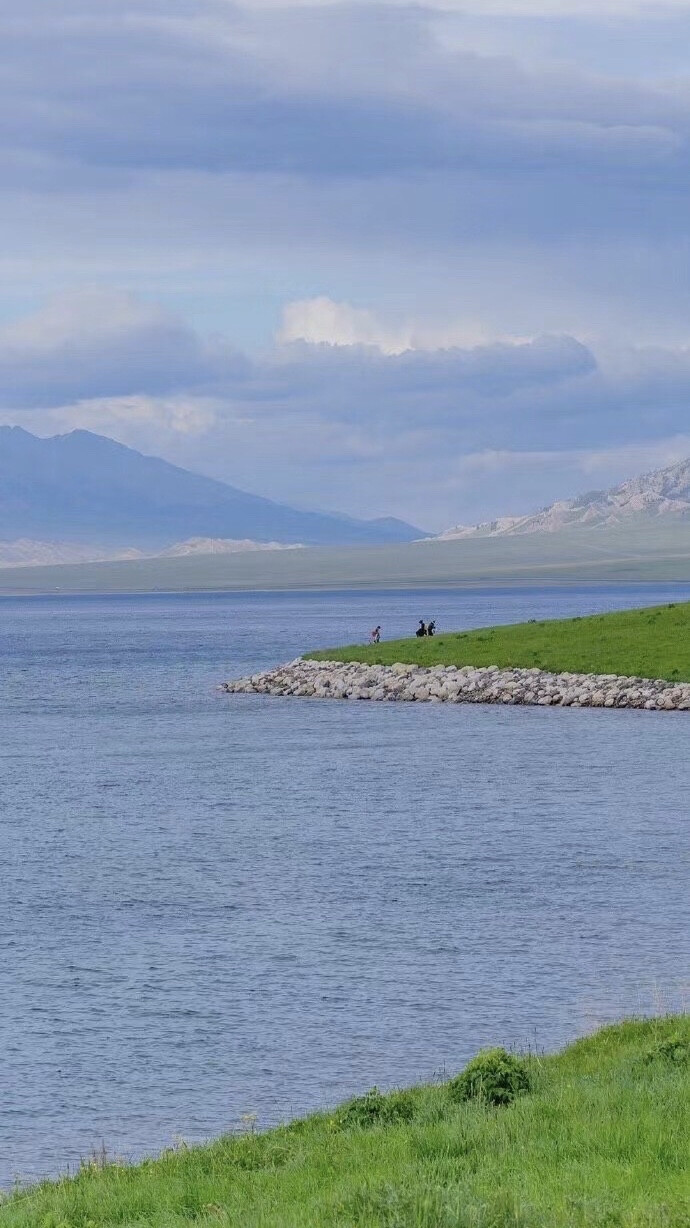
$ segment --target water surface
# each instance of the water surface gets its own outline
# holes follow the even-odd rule
[[[482,1043],[558,1045],[588,1027],[630,1011],[683,1003],[688,977],[688,813],[690,722],[683,714],[559,709],[353,704],[219,694],[219,681],[293,657],[311,647],[363,639],[377,622],[388,638],[413,631],[419,618],[436,618],[439,630],[690,598],[690,588],[651,588],[123,597],[0,601],[0,815],[0,1183],[62,1171],[99,1146],[128,1158],[157,1150],[179,1136],[196,1141],[237,1125],[249,1113],[265,1125],[376,1085],[389,1086],[456,1070]]]

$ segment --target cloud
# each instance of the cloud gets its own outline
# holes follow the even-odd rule
[[[669,80],[669,49],[685,46],[688,9],[618,5],[618,15],[573,4],[499,4],[504,17],[487,17],[485,4],[350,3],[269,6],[210,0],[101,0],[96,6],[73,0],[51,8],[42,0],[28,0],[20,7],[11,2],[0,49],[0,226],[12,239],[0,268],[10,302],[88,283],[134,286],[179,308],[245,327],[257,345],[269,338],[279,300],[361,301],[377,322],[341,318],[337,327],[394,349],[434,343],[422,330],[431,316],[457,319],[446,345],[541,332],[583,332],[589,315],[607,317],[622,334],[632,325],[648,336],[690,323],[683,290],[672,277],[685,248],[690,98],[685,80]],[[634,293],[618,286],[639,269]],[[396,299],[398,318],[382,324]],[[254,296],[251,317],[243,302]]]
[[[166,10],[152,0],[143,0],[120,20],[109,2],[87,12],[77,0],[67,0],[58,13],[38,16],[30,3],[8,27],[1,54],[8,68],[0,99],[3,104],[2,147],[14,157],[5,174],[23,177],[44,173],[46,182],[56,184],[68,167],[72,178],[103,183],[103,178],[186,171],[233,174],[380,179],[398,173],[527,172],[535,166],[576,169],[606,162],[609,175],[649,177],[650,162],[670,162],[680,153],[688,126],[688,100],[664,85],[593,74],[586,67],[524,66],[513,58],[442,45],[432,12],[421,7],[343,4],[331,9],[264,11],[249,7],[172,0]]]
[[[18,410],[62,406],[71,400],[102,402],[109,398],[196,393],[208,397],[237,396],[259,404],[323,396],[330,383],[339,390],[328,401],[341,404],[344,414],[354,393],[358,402],[376,393],[405,398],[426,388],[472,390],[484,396],[507,396],[519,389],[542,387],[595,369],[595,361],[586,347],[571,337],[543,337],[517,343],[499,342],[467,348],[403,348],[392,344],[392,335],[380,335],[375,315],[324,299],[286,307],[282,333],[283,348],[260,361],[241,354],[222,338],[204,339],[179,318],[132,295],[94,290],[53,300],[45,308],[0,330],[0,403]],[[311,329],[311,336],[285,344],[290,327],[296,336]]]
[[[393,353],[367,346],[295,344],[259,371],[264,396],[288,398],[298,392],[303,400],[327,407],[332,415],[357,421],[368,416],[375,399],[377,415],[398,423],[409,420],[431,422],[468,420],[485,402],[504,402],[503,411],[517,394],[557,386],[596,370],[596,362],[589,349],[572,337],[544,337],[517,343],[496,342],[470,348],[455,347],[433,350],[407,350]]]
[[[245,363],[228,348],[214,347],[202,341],[189,327],[161,308],[121,292],[87,291],[58,297],[41,310],[0,330],[0,404],[17,409],[62,405],[71,400],[175,392],[182,388],[200,386],[224,373],[238,375]]]
[[[324,344],[334,346],[372,346],[389,355],[398,355],[410,350],[436,350],[462,346],[478,346],[486,343],[491,339],[488,331],[472,321],[432,324],[407,321],[390,323],[382,320],[377,314],[367,309],[354,307],[346,302],[335,302],[324,295],[316,298],[291,302],[285,305],[277,338],[283,345],[301,341],[315,345]]]
[[[80,400],[74,406],[62,407],[37,416],[43,426],[49,421],[54,424],[55,431],[83,428],[106,433],[123,429],[133,441],[138,435],[149,440],[154,432],[160,437],[170,434],[184,437],[207,434],[216,423],[219,407],[213,399],[191,394],[182,394],[160,397],[133,394],[128,396],[115,396]]]
[[[273,496],[374,514],[390,511],[436,525],[544,502],[559,482],[571,492],[589,464],[606,472],[684,437],[690,384],[690,313],[685,285],[690,101],[683,50],[690,30],[690,4],[648,5],[627,0],[451,0],[269,4],[205,0],[65,0],[60,6],[9,0],[0,52],[0,225],[7,240],[0,263],[5,305],[0,331],[0,404],[5,414],[45,430],[78,422]]]
[[[585,16],[599,16],[603,14],[622,17],[645,16],[650,19],[658,17],[660,12],[687,12],[690,8],[687,0],[608,0],[561,0],[424,0],[419,6],[434,11],[485,16],[560,17],[564,15]],[[247,6],[253,9],[274,11],[284,9],[341,7],[343,0],[246,0]],[[352,7],[369,5],[372,0],[350,0]],[[381,0],[398,8],[401,0]]]
[[[685,446],[690,379],[690,348],[594,348],[569,335],[447,346],[434,342],[400,350],[391,346],[391,327],[374,312],[318,299],[286,313],[297,335],[315,318],[315,336],[281,343],[261,356],[241,354],[223,337],[206,338],[183,320],[136,296],[98,292],[63,298],[0,332],[0,383],[5,420],[22,422],[44,434],[81,425],[241,486],[288,501],[377,515],[392,512],[432,527],[526,509],[587,486],[646,467],[644,456],[659,459]]]

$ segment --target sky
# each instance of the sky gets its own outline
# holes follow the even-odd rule
[[[60,0],[4,0],[0,50],[0,420],[48,435],[82,426],[245,489],[303,507],[404,518],[430,531],[530,509],[690,456],[690,1],[596,0],[320,0]]]

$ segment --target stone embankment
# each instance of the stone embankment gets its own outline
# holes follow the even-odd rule
[[[299,660],[247,678],[226,683],[223,689],[228,693],[257,694],[354,700],[469,703],[581,707],[630,708],[653,710],[690,710],[690,685],[646,678],[591,674],[551,673],[538,669],[500,669],[494,666],[487,667],[421,666],[400,664],[386,665]]]

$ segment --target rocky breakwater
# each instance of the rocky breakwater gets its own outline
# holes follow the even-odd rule
[[[678,684],[663,680],[612,675],[551,673],[538,669],[501,669],[497,667],[445,666],[424,667],[404,664],[376,665],[300,660],[242,679],[226,683],[222,689],[230,693],[396,702],[469,703],[690,711],[690,684]]]

